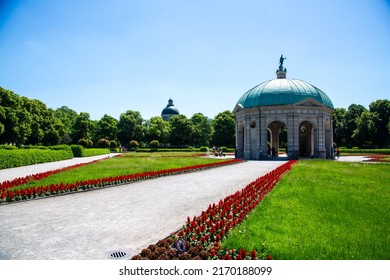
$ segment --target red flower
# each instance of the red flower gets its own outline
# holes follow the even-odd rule
[[[256,258],[257,252],[253,249],[250,254],[250,256],[252,260],[256,260]]]

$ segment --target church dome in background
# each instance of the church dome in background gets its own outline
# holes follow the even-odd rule
[[[161,117],[166,121],[168,121],[171,117],[175,115],[179,115],[179,110],[174,106],[173,101],[171,98],[168,101],[168,105],[162,110]]]

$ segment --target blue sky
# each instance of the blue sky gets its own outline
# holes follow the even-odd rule
[[[120,114],[128,110],[138,110],[144,119],[160,115],[170,96],[181,113],[189,117],[198,111],[211,118],[220,112],[233,109],[237,101],[247,90],[264,81],[276,78],[275,74],[281,53],[288,58],[284,64],[288,72],[286,77],[301,79],[323,90],[331,99],[336,107],[348,107],[352,102],[367,107],[373,100],[390,98],[390,92],[386,85],[390,76],[390,1],[380,0],[263,1],[259,0],[221,1],[186,1],[114,0],[110,1],[44,0],[0,1],[0,86],[32,99],[39,99],[54,109],[64,105],[80,112],[87,112],[96,120],[107,114],[119,119]]]

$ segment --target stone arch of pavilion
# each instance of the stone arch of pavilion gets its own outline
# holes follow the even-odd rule
[[[276,151],[276,155],[280,154],[279,153],[280,143],[280,133],[282,129],[287,127],[285,123],[281,120],[273,120],[275,121],[271,121],[267,126],[267,129],[269,133],[267,137],[268,151],[269,154],[273,147]],[[287,136],[288,134],[288,128],[287,130]]]

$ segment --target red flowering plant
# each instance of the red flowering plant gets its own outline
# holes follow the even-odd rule
[[[23,178],[19,178],[12,181],[3,182],[0,189],[0,203],[17,201],[60,194],[80,191],[117,185],[158,177],[184,173],[211,168],[221,166],[242,162],[242,160],[236,159],[223,161],[205,164],[201,164],[179,168],[165,169],[163,170],[147,172],[110,177],[80,181],[73,183],[66,183],[52,184],[48,186],[30,187],[23,188],[22,190],[12,189],[17,186],[22,182],[27,182],[33,178],[43,178],[53,174],[67,170],[67,168],[61,169],[61,171],[57,170],[45,172],[44,174],[37,174]]]
[[[98,159],[100,160],[96,160],[86,163],[82,163],[58,169],[34,174],[23,177],[16,178],[12,180],[8,180],[1,182],[0,183],[0,191],[26,184],[31,181],[36,180],[41,180],[48,177],[52,175],[58,174],[62,172],[81,167],[87,165],[95,163],[104,159]]]
[[[187,217],[187,222],[180,230],[168,239],[175,240],[179,238],[183,238],[189,246],[195,247],[200,246],[207,249],[207,259],[221,260],[268,259],[273,259],[266,251],[264,245],[260,253],[255,250],[248,252],[244,249],[237,251],[235,249],[225,250],[221,249],[221,242],[232,228],[241,223],[249,213],[258,205],[265,195],[270,192],[283,175],[298,161],[294,160],[290,160],[281,166],[250,183],[246,187],[232,195],[227,196],[224,200],[220,200],[218,204],[209,205],[208,209],[204,211],[197,217]],[[139,254],[132,259],[144,259]]]
[[[371,155],[373,156],[369,156],[367,160],[363,160],[366,162],[390,162],[390,156],[388,155]]]

